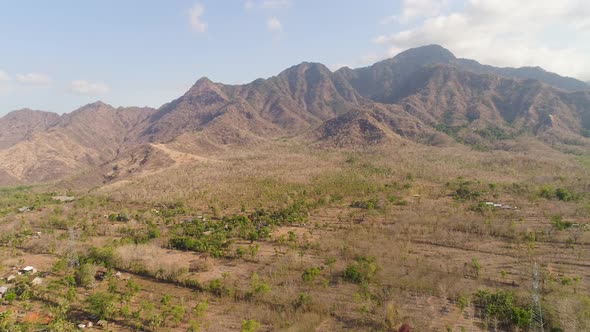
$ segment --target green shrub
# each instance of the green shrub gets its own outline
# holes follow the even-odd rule
[[[302,278],[305,283],[309,283],[313,282],[316,278],[316,277],[320,275],[321,271],[320,268],[316,267],[312,267],[305,270],[302,275]]]
[[[559,215],[555,215],[551,217],[551,222],[554,227],[558,230],[564,230],[569,228],[573,226],[573,225],[571,222],[563,221],[561,216]]]
[[[90,288],[94,285],[95,277],[97,267],[90,263],[86,263],[79,266],[75,272],[75,276],[76,284],[81,287]]]
[[[572,201],[576,199],[576,195],[569,190],[564,188],[558,188],[554,189],[553,187],[549,186],[544,186],[540,189],[539,194],[539,196],[544,198],[547,199],[557,199],[563,201]]]
[[[558,199],[562,201],[571,201],[575,199],[575,195],[573,193],[566,189],[562,188],[557,188],[555,191],[555,195],[557,198]]]
[[[90,313],[96,316],[100,319],[110,319],[114,313],[116,309],[114,299],[115,301],[115,295],[105,292],[99,292],[92,294],[86,298],[87,308]]]
[[[456,200],[460,201],[475,200],[479,198],[482,194],[476,187],[475,189],[476,183],[468,180],[464,180],[463,178],[459,177],[455,181],[445,184],[454,191],[450,195]]]
[[[348,265],[344,271],[343,276],[345,280],[356,283],[360,284],[364,282],[370,282],[377,270],[377,266],[374,257],[359,257],[352,263]]]
[[[253,319],[247,319],[249,320],[244,320],[241,325],[241,332],[253,332],[257,331],[260,327],[260,323],[257,321]]]
[[[529,307],[519,306],[515,301],[513,293],[509,291],[499,290],[494,293],[484,290],[479,290],[475,295],[475,300],[476,304],[483,308],[485,319],[497,319],[501,325],[508,328],[518,327],[522,329],[526,329],[529,327],[531,320],[531,311]]]
[[[293,303],[294,307],[299,310],[308,311],[312,308],[313,302],[312,297],[308,294],[304,293],[300,293],[296,300]]]

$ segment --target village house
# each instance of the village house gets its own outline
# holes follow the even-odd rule
[[[23,274],[33,274],[37,273],[37,269],[32,266],[27,266],[22,269],[19,271]]]

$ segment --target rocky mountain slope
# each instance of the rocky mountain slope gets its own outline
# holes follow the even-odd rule
[[[1,118],[0,119],[0,149],[4,149],[14,145],[35,133],[41,131],[48,129],[52,124],[56,122],[59,117],[57,114],[48,112],[38,111],[27,109],[21,109],[10,113]]]
[[[149,159],[156,155],[152,147],[154,143],[171,143],[187,152],[209,153],[234,146],[245,147],[285,137],[323,146],[352,147],[379,144],[399,144],[409,140],[433,145],[458,143],[494,147],[493,142],[514,139],[524,135],[538,138],[544,142],[570,144],[588,150],[590,129],[590,91],[585,83],[536,68],[497,68],[480,64],[472,60],[458,59],[449,51],[435,44],[405,51],[394,57],[364,68],[343,68],[333,72],[323,65],[316,63],[301,63],[267,79],[259,79],[245,85],[224,85],[202,77],[182,96],[156,110],[147,108],[115,108],[100,102],[85,106],[71,113],[60,116],[50,113],[26,110],[11,113],[0,119],[0,177],[4,183],[48,181],[91,168],[101,169],[108,181],[122,174],[130,174],[149,164]],[[169,163],[163,161],[151,165],[163,165]]]
[[[83,107],[71,113],[60,116],[56,115],[50,116],[54,121],[43,130],[34,131],[16,143],[0,150],[0,170],[13,179],[31,182],[42,182],[59,178],[91,166],[97,166],[116,157],[120,151],[128,146],[133,146],[141,139],[137,132],[142,128],[142,123],[154,110],[139,108],[120,108],[116,109],[104,103],[98,102]],[[37,118],[45,113],[35,112],[33,118]]]

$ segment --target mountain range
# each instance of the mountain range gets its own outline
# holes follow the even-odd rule
[[[172,162],[158,147],[162,144],[173,146],[180,151],[203,154],[235,147],[246,147],[271,142],[278,139],[290,139],[324,148],[345,148],[412,141],[432,145],[465,144],[480,148],[498,149],[501,143],[528,136],[550,145],[565,144],[587,152],[590,144],[590,84],[548,72],[539,67],[501,68],[481,64],[473,60],[456,58],[449,50],[435,44],[408,50],[371,66],[355,69],[344,67],[333,72],[322,64],[305,62],[287,69],[275,76],[242,85],[228,85],[201,78],[183,95],[157,109],[132,107],[116,108],[101,102],[95,102],[63,115],[27,109],[11,112],[0,119],[0,185],[51,181],[91,169],[99,170],[104,182],[113,181],[144,167],[158,167]]]

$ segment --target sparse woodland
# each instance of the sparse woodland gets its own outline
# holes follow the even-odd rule
[[[361,151],[319,150],[302,145],[278,143],[219,156],[216,162],[193,160],[135,178],[88,190],[73,188],[74,179],[51,185],[3,188],[0,192],[0,284],[9,287],[0,302],[0,331],[75,331],[81,323],[86,330],[135,331],[328,331],[347,330],[394,331],[406,322],[415,331],[528,331],[532,312],[532,268],[535,261],[539,267],[541,307],[546,331],[590,331],[590,195],[590,165],[588,157],[559,152],[545,146],[522,143],[526,152],[478,151],[465,146],[438,148],[420,145],[368,148]],[[75,195],[76,201],[65,203],[50,199],[56,194]],[[16,273],[25,266],[35,266],[36,275]],[[35,286],[35,276],[43,281]],[[30,211],[18,212],[25,205]]]
[[[319,63],[300,63],[272,77],[234,86],[200,78],[185,94],[159,108],[114,107],[98,101],[62,115],[27,110],[13,111],[0,120],[0,331],[413,331],[527,331],[542,316],[545,331],[590,331],[590,92],[588,84],[537,68],[497,68],[458,58],[439,45],[430,45],[404,51],[369,67],[333,71]]]

